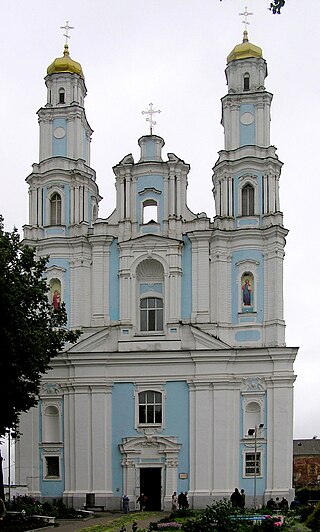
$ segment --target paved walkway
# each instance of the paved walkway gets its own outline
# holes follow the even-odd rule
[[[80,531],[84,529],[98,525],[107,525],[111,521],[118,518],[120,519],[125,515],[120,512],[100,512],[96,513],[94,518],[85,520],[57,520],[57,523],[59,523],[59,527],[57,528],[57,532],[75,532]],[[162,512],[155,512],[150,515],[150,513],[148,518],[143,519],[143,513],[139,513],[140,520],[137,516],[137,512],[133,514],[132,521],[126,526],[127,532],[131,532],[131,525],[135,519],[138,525],[138,529],[148,529],[150,522],[157,521],[162,518],[169,514]],[[120,531],[120,524],[119,529]]]

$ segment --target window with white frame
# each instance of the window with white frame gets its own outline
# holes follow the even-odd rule
[[[162,415],[163,411],[162,400],[162,393],[152,390],[147,390],[139,393],[138,396],[139,408],[139,412],[138,417],[139,425],[149,425],[162,424]]]
[[[61,197],[58,193],[54,193],[50,199],[50,224],[53,225],[61,225]]]
[[[245,454],[244,475],[246,477],[262,476],[261,465],[261,452],[257,450],[256,454],[255,452],[246,452]]]
[[[140,331],[163,331],[163,302],[162,298],[152,297],[145,297],[140,300]]]
[[[247,183],[242,189],[242,216],[250,216],[254,215],[255,209],[254,210],[255,194],[254,188],[251,184]]]
[[[59,456],[46,456],[45,459],[45,467],[44,478],[49,479],[55,479],[60,477],[60,461]]]

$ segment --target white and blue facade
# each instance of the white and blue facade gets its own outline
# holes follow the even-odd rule
[[[253,503],[254,483],[259,504],[275,495],[292,499],[293,365],[297,349],[286,346],[283,310],[283,265],[286,231],[279,202],[279,181],[282,164],[270,142],[270,108],[272,96],[264,87],[267,69],[265,60],[244,42],[245,54],[229,56],[226,70],[228,93],[222,99],[222,121],[226,141],[213,170],[213,187],[216,215],[212,221],[204,213],[193,214],[186,202],[189,165],[173,153],[163,156],[164,139],[154,134],[139,138],[140,158],[137,162],[129,154],[113,168],[117,192],[115,209],[108,219],[98,218],[99,192],[94,171],[90,166],[91,130],[83,108],[86,89],[82,72],[67,65],[64,70],[52,68],[46,79],[48,103],[38,111],[40,132],[40,157],[27,179],[30,201],[29,223],[24,228],[25,243],[36,246],[39,255],[50,255],[47,276],[53,305],[65,301],[70,327],[83,330],[79,341],[52,361],[52,370],[43,377],[39,405],[21,418],[22,437],[16,448],[16,482],[27,485],[28,493],[46,500],[61,497],[70,505],[81,506],[89,493],[95,493],[95,502],[109,509],[119,509],[123,493],[129,496],[132,509],[141,491],[148,496],[150,509],[170,509],[172,492],[188,491],[190,505],[198,509],[221,497],[229,497],[236,486],[245,489],[248,503]]]

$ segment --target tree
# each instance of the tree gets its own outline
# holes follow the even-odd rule
[[[285,4],[285,0],[274,0],[270,2],[269,9],[273,14],[281,14],[281,10],[284,6]],[[221,1],[223,0],[219,0]]]
[[[281,9],[283,8],[285,4],[285,0],[273,0],[270,4],[270,8],[269,6],[270,11],[274,14],[279,14],[281,13]]]
[[[3,219],[0,214],[0,343],[1,347],[0,364],[0,436],[4,435],[8,429],[14,429],[18,423],[20,414],[27,411],[37,404],[40,384],[42,376],[49,368],[50,360],[59,354],[67,342],[74,344],[81,332],[66,329],[67,319],[66,309],[63,303],[55,312],[48,298],[48,287],[45,277],[46,266],[48,258],[37,258],[35,249],[24,245],[21,241],[17,229],[10,233],[4,231]]]

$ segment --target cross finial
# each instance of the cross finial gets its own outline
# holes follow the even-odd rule
[[[244,18],[245,19],[241,22],[245,24],[245,31],[247,31],[247,26],[250,24],[248,20],[248,16],[249,16],[253,15],[253,12],[248,12],[247,10],[247,6],[245,6],[245,11],[243,13],[239,13],[239,16],[243,16]]]
[[[70,30],[75,28],[71,26],[69,26],[69,21],[66,21],[66,22],[65,26],[60,26],[60,29],[64,29],[65,31],[66,32],[62,35],[67,38],[65,43],[67,46],[68,42],[68,39],[70,39],[70,35],[68,33],[69,29]]]
[[[153,115],[156,113],[160,113],[162,111],[158,110],[154,110],[153,107],[153,103],[150,103],[149,105],[149,109],[145,111],[142,111],[143,116],[144,115],[146,114],[150,116],[145,119],[149,122],[150,131],[150,135],[154,134],[153,133],[153,126],[157,124],[156,123],[153,119]]]

